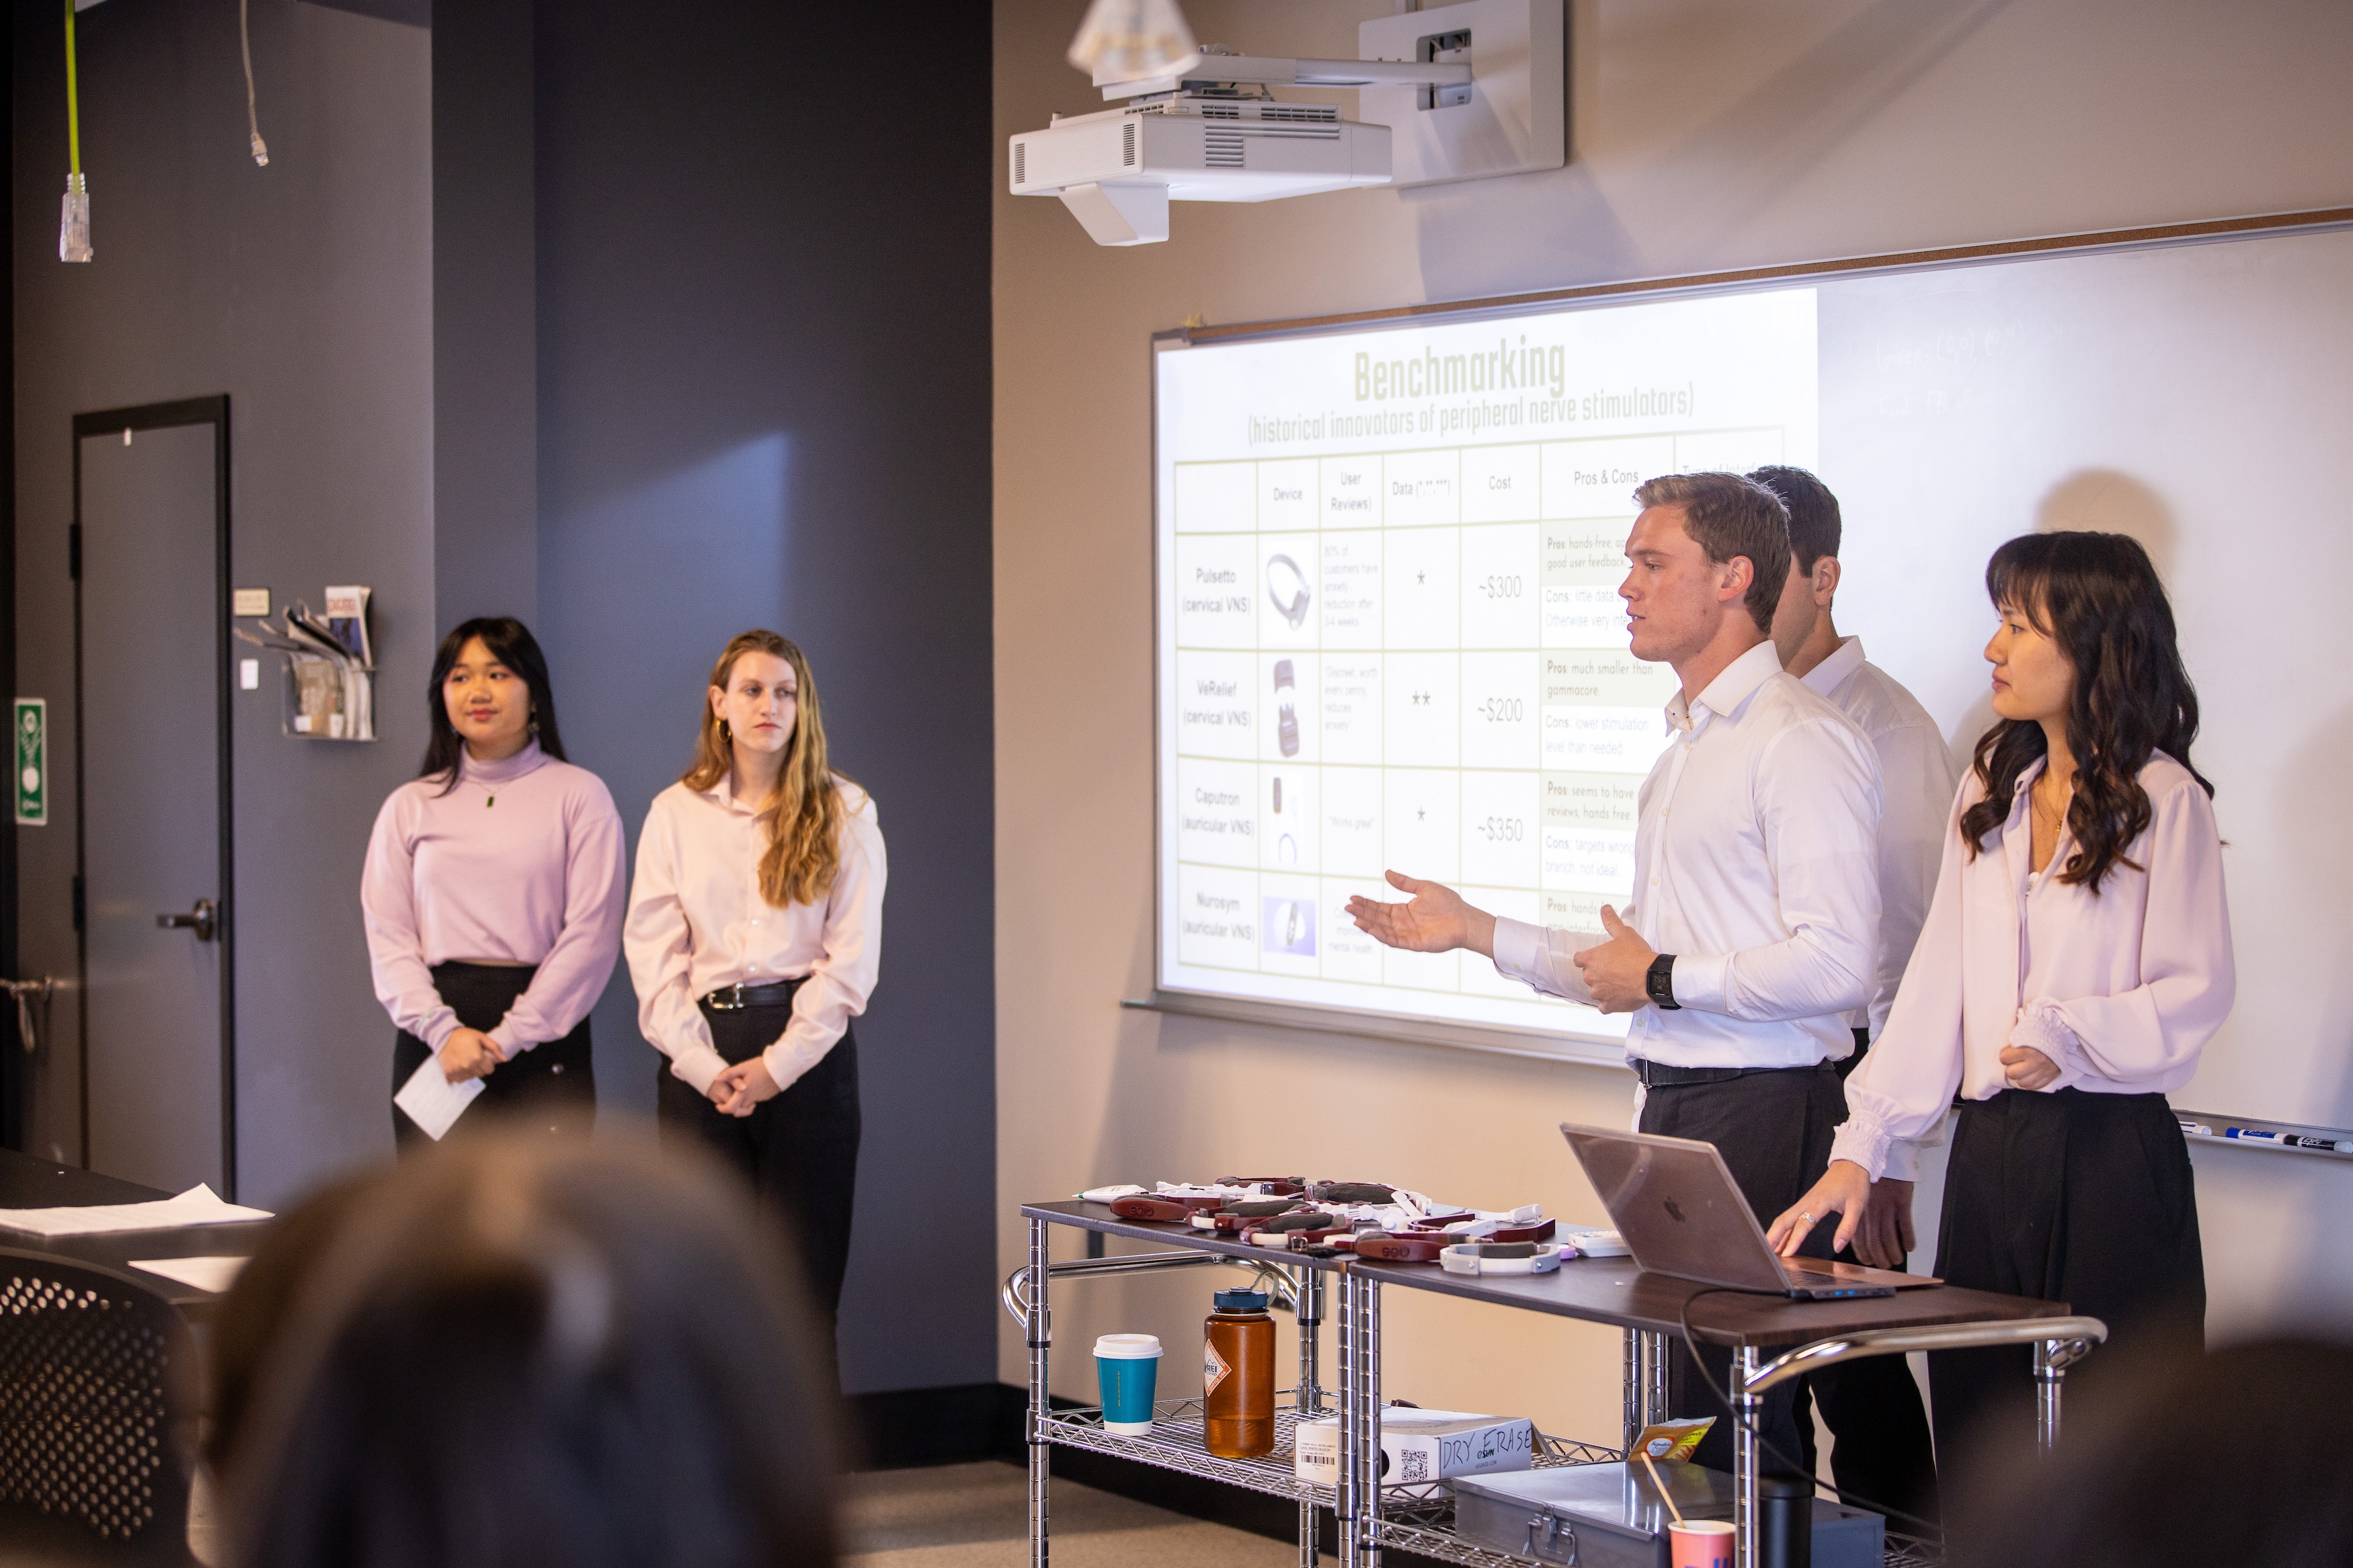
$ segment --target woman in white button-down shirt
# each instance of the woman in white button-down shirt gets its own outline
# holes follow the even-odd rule
[[[662,1137],[704,1143],[746,1174],[797,1237],[813,1300],[827,1324],[827,1364],[849,1251],[860,1120],[853,1017],[863,1012],[877,978],[886,858],[873,801],[859,786],[830,770],[814,678],[799,648],[764,629],[733,637],[713,666],[694,765],[652,803],[641,836],[623,942],[646,1037],[669,1059],[657,1082]]]
[[[1926,1133],[1959,1093],[1935,1273],[1954,1284],[2062,1301],[2108,1322],[2113,1339],[2087,1372],[2136,1353],[2200,1348],[2205,1288],[2191,1165],[2166,1094],[2184,1085],[2234,1000],[2234,968],[2219,833],[2207,784],[2190,763],[2198,700],[2178,651],[2172,611],[2147,552],[2123,535],[2065,531],[2011,540],[1993,555],[1987,582],[2001,623],[1988,648],[1996,715],[1956,802],[1934,900],[1882,1038],[1847,1082],[1848,1108],[1826,1176],[1770,1233],[1789,1252],[1819,1219],[1840,1213],[1839,1244],[1848,1241],[1893,1142]],[[1939,1456],[1950,1460],[1959,1438],[2031,1453],[2028,1370],[2023,1350],[1947,1353],[1930,1358]]]

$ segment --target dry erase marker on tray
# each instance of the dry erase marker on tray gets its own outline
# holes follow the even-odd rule
[[[2353,1141],[2342,1141],[2253,1129],[2230,1128],[2223,1133],[2226,1138],[2242,1141],[2259,1141],[2288,1147],[2338,1152],[2353,1152]]]
[[[2212,1129],[2206,1124],[2183,1121],[2179,1123],[2182,1133],[2211,1137],[2214,1135]]]

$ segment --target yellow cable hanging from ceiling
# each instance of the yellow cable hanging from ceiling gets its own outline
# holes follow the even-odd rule
[[[248,112],[249,149],[257,166],[267,166],[269,161],[268,148],[259,130],[249,37],[248,0],[239,0],[240,42]]]
[[[90,236],[90,213],[87,185],[79,165],[78,90],[75,47],[75,0],[65,0],[65,50],[69,153],[69,175],[62,207],[59,248],[62,262],[90,262],[94,258]]]

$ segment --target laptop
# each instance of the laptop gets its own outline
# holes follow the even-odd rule
[[[1719,1285],[1810,1300],[1891,1296],[1898,1290],[1942,1283],[1934,1278],[1809,1258],[1783,1258],[1775,1253],[1714,1144],[1564,1123],[1560,1128],[1641,1269]]]

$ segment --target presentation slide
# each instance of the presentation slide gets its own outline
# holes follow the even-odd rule
[[[1358,931],[1344,912],[1350,895],[1400,898],[1380,879],[1387,868],[1456,885],[1476,905],[1518,919],[1596,930],[1599,906],[1629,897],[1638,787],[1667,739],[1662,709],[1676,689],[1671,669],[1631,658],[1619,587],[1638,483],[1662,473],[1818,461],[1816,293],[1800,289],[1165,350],[1156,355],[1158,985],[1161,989],[1602,1041],[1622,1039],[1625,1023],[1504,981],[1483,957],[1390,952]]]

